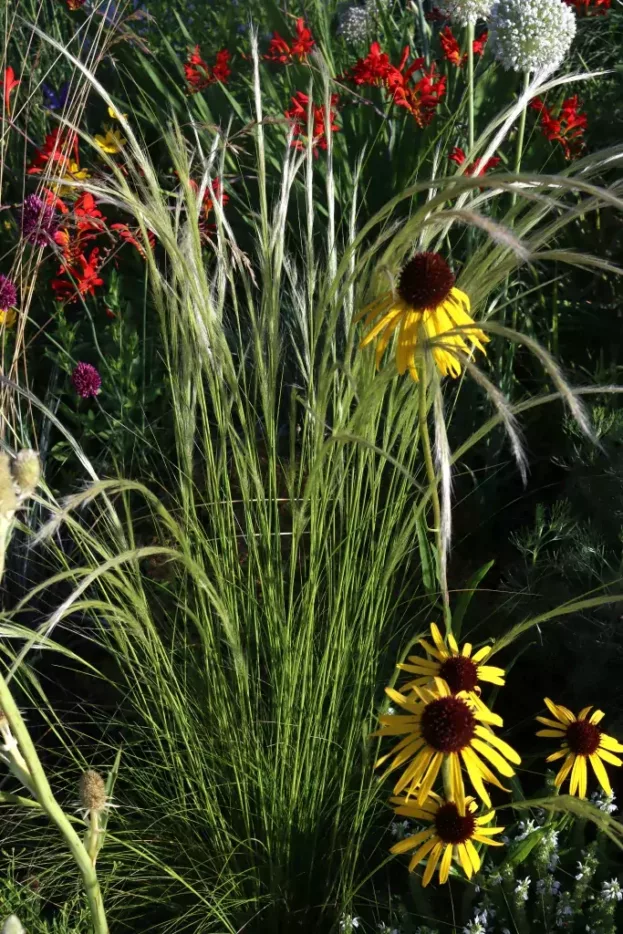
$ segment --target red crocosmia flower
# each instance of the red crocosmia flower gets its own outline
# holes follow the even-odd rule
[[[296,59],[300,62],[305,60],[316,43],[310,30],[305,24],[303,19],[299,18],[296,23],[296,37],[289,42],[284,39],[277,31],[273,33],[265,59],[271,61],[286,64]]]
[[[605,15],[611,7],[611,0],[564,0],[567,5],[574,7],[578,16]]]
[[[84,4],[87,0],[67,0],[67,6],[70,11],[74,11],[80,9]]]
[[[111,229],[116,231],[123,240],[129,244],[135,247],[143,259],[147,258],[146,250],[143,241],[143,235],[140,228],[130,228],[127,224],[121,223],[115,223],[110,225]],[[154,249],[156,240],[155,236],[151,230],[148,230],[147,234],[150,250]]]
[[[488,30],[484,30],[479,36],[474,39],[473,44],[473,54],[480,56],[484,53],[485,47],[489,36]]]
[[[59,271],[59,278],[52,280],[52,288],[55,293],[55,297],[60,301],[74,302],[80,297],[94,296],[96,287],[103,285],[104,281],[99,275],[99,269],[101,262],[99,255],[100,249],[94,246],[88,257],[81,253],[73,265],[62,265]]]
[[[467,176],[481,176],[491,169],[497,167],[501,161],[499,157],[492,157],[483,163],[482,160],[476,160],[465,168],[463,174]],[[464,151],[459,147],[454,147],[449,156],[449,160],[460,166],[464,165],[466,158]]]
[[[188,84],[188,93],[193,94],[199,92],[217,81],[226,82],[231,73],[228,63],[232,54],[226,49],[222,49],[217,53],[215,66],[210,66],[201,57],[199,44],[189,55],[188,62],[184,64],[185,77]]]
[[[369,52],[365,59],[359,59],[355,65],[350,69],[350,73],[344,76],[359,86],[368,85],[378,86],[385,83],[394,67],[390,62],[387,53],[382,52],[379,42],[375,41],[371,44]]]
[[[446,26],[440,34],[440,41],[444,58],[452,64],[461,68],[467,58],[466,54],[461,56],[459,44],[450,27]]]
[[[438,75],[436,63],[432,63],[428,71],[422,68],[424,58],[418,58],[404,71],[409,52],[408,46],[403,52],[400,65],[390,75],[387,81],[387,86],[395,104],[408,110],[416,120],[418,126],[423,127],[429,125],[433,118],[437,107],[446,93],[447,77]],[[422,77],[414,84],[410,85],[408,81],[416,70],[422,70]]]
[[[222,190],[222,184],[220,179],[216,178],[211,181],[214,199],[206,185],[198,220],[198,225],[202,238],[208,240],[213,232],[216,230],[216,225],[209,222],[209,217],[214,207],[214,202],[218,200],[223,207],[229,200],[229,195]],[[192,178],[189,183],[196,196],[198,196],[199,192],[199,186]]]
[[[292,99],[292,108],[284,113],[287,118],[292,121],[295,137],[302,136],[307,138],[309,96],[299,90]],[[318,149],[327,150],[326,127],[326,112],[324,106],[312,104],[313,151],[316,158],[318,154]],[[330,111],[329,118],[332,132],[338,131],[339,127],[335,122],[337,114],[336,107],[338,100],[338,94],[332,94],[330,101]],[[306,144],[300,139],[293,139],[291,145],[299,149],[304,149]]]
[[[566,159],[570,160],[579,156],[584,146],[583,136],[587,125],[587,116],[579,110],[581,105],[577,94],[564,100],[557,117],[545,104],[541,98],[535,98],[531,103],[531,108],[536,110],[540,115],[541,130],[548,140],[560,143]]]
[[[10,96],[12,92],[21,82],[21,81],[15,78],[13,67],[9,66],[5,70],[4,77],[2,82],[4,91],[4,105],[6,114],[10,116]]]
[[[63,132],[63,128],[58,127],[46,136],[44,146],[38,149],[28,169],[26,174],[38,174],[42,172],[50,161],[57,163],[56,170],[61,175],[72,158],[75,163],[79,163],[78,140],[76,133],[72,131]]]
[[[104,226],[102,212],[97,208],[95,199],[92,194],[88,192],[84,192],[78,199],[75,204],[73,213],[77,219],[77,227],[79,231],[95,231],[100,232]]]

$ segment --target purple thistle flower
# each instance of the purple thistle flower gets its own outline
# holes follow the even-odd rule
[[[25,200],[22,206],[21,223],[22,235],[24,239],[36,246],[43,246],[48,244],[58,228],[55,218],[55,212],[53,206],[46,204],[37,194],[31,194]]]
[[[72,382],[75,389],[79,396],[86,398],[94,397],[99,394],[101,386],[101,378],[99,373],[95,367],[88,363],[83,362],[79,362],[74,370],[72,374]]]
[[[17,303],[17,291],[15,286],[9,278],[2,274],[0,274],[0,311],[5,311],[14,307]]]

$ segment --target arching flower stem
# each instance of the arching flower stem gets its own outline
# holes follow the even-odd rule
[[[526,101],[521,112],[518,130],[516,154],[514,170],[517,175],[520,172],[522,159],[525,134],[527,107]],[[524,96],[530,83],[530,72],[525,70],[523,78],[523,85],[521,93]],[[517,194],[513,192],[512,200],[512,204],[515,205],[517,198]]]
[[[423,334],[423,351],[418,362],[420,373],[418,392],[418,416],[420,437],[432,505],[434,526],[432,531],[435,535],[436,542],[438,577],[442,593],[444,617],[447,633],[451,632],[452,628],[447,581],[445,556],[447,545],[443,540],[442,529],[441,506],[437,484],[438,480],[433,461],[428,422],[427,390],[429,381],[425,344],[425,337]]]

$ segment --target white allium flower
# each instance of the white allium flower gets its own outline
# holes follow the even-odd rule
[[[480,19],[486,19],[489,15],[493,0],[445,0],[439,7],[440,12],[445,16],[449,17],[455,22],[465,26],[473,24]]]
[[[605,901],[621,901],[623,898],[623,889],[615,877],[608,882],[608,881],[603,882],[601,894]]]
[[[346,7],[339,17],[339,22],[337,33],[343,37],[346,41],[353,43],[365,41],[369,36],[371,28],[373,24],[372,17],[372,11],[365,7],[355,5]]]
[[[576,16],[571,7],[558,0],[495,0],[491,9],[489,43],[494,55],[505,69],[521,72],[528,72],[558,67],[566,56],[576,32]]]
[[[526,876],[523,880],[518,881],[517,885],[515,887],[514,892],[518,900],[527,901],[529,894],[529,889],[531,880],[530,876]]]

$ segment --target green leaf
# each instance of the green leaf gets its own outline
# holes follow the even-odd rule
[[[455,638],[459,639],[462,624],[465,614],[473,596],[482,580],[493,566],[495,561],[491,560],[476,571],[468,581],[464,590],[460,596],[455,610],[452,616],[453,632]]]

